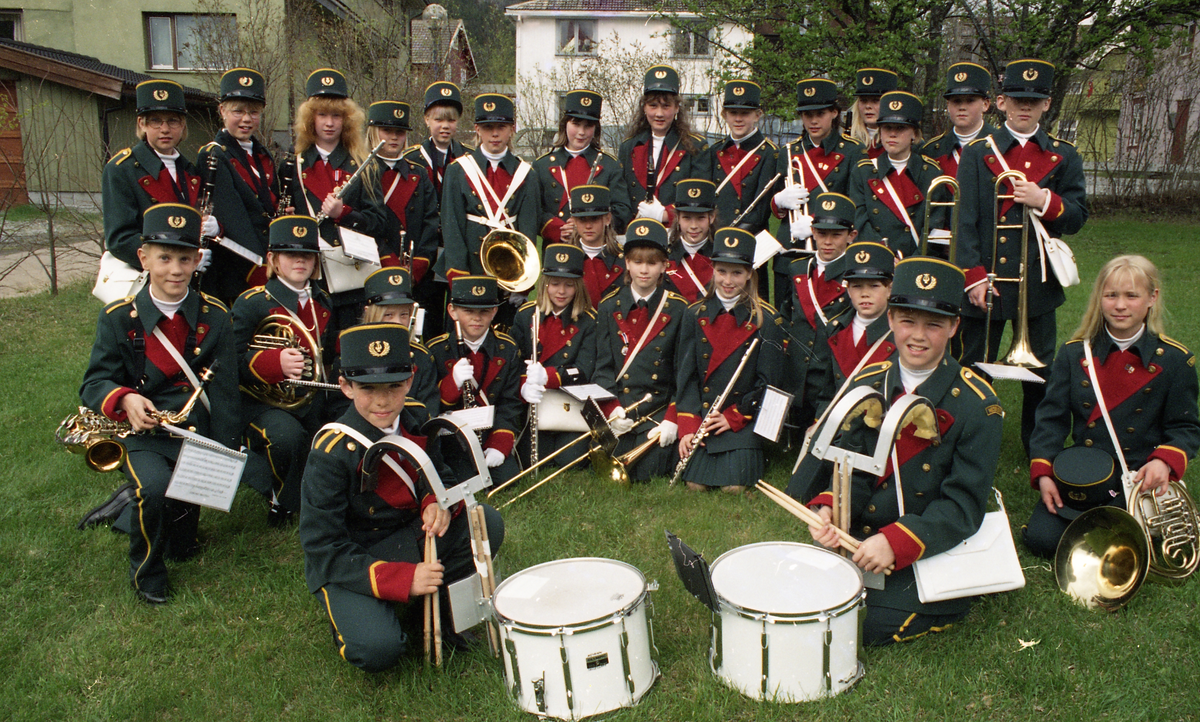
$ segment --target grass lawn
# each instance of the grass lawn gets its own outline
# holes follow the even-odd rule
[[[57,422],[74,410],[99,305],[80,284],[53,298],[46,295],[0,302],[0,586],[5,614],[0,622],[0,658],[8,671],[0,682],[0,716],[17,720],[526,720],[505,694],[502,666],[483,649],[450,656],[443,672],[428,671],[415,657],[380,675],[365,675],[336,657],[327,620],[305,588],[297,532],[267,529],[263,501],[251,490],[240,491],[230,514],[205,510],[200,527],[206,550],[197,558],[170,568],[177,596],[164,608],[151,608],[134,600],[127,581],[126,539],[105,529],[75,531],[77,519],[123,481],[118,474],[96,475],[51,440]],[[653,595],[653,628],[663,677],[637,707],[611,715],[614,720],[1120,720],[1193,720],[1200,717],[1200,582],[1175,587],[1149,582],[1125,610],[1111,615],[1085,611],[1057,591],[1048,564],[1023,555],[1028,584],[1023,590],[983,599],[955,629],[904,646],[864,650],[865,677],[850,693],[800,706],[754,702],[725,687],[707,669],[709,614],[677,581],[663,536],[669,528],[711,560],[733,547],[766,540],[809,541],[800,524],[761,496],[693,495],[660,482],[632,489],[603,484],[586,473],[570,473],[506,510],[507,539],[496,566],[502,577],[543,562],[575,556],[605,557],[630,563],[661,586]],[[1192,348],[1200,344],[1200,298],[1196,297],[1198,226],[1126,217],[1093,220],[1071,240],[1086,284],[1072,289],[1059,315],[1060,340],[1074,329],[1098,267],[1113,254],[1140,251],[1158,263],[1164,275],[1170,335]],[[1009,412],[997,480],[1016,530],[1036,503],[1019,446],[1019,386],[1002,382],[997,389]],[[793,458],[779,454],[767,479],[783,487]]]

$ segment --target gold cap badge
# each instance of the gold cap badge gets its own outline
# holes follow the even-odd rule
[[[667,72],[664,70],[660,70],[655,72],[655,77],[659,79],[662,79],[667,77]]]
[[[368,350],[371,355],[377,358],[386,356],[390,350],[390,344],[385,341],[373,341],[368,346]]]
[[[569,259],[569,254],[565,253],[559,253],[554,257],[558,263],[567,263]]]
[[[388,276],[388,283],[394,286],[398,286],[403,284],[404,278],[402,274],[397,273]]]
[[[331,76],[322,76],[320,81],[323,86],[332,86],[334,83],[334,78]]]
[[[726,247],[733,248],[737,248],[737,241],[735,237],[731,236],[725,239],[724,244]]]
[[[863,264],[870,260],[870,255],[866,250],[861,250],[855,254],[854,259],[856,263]]]
[[[589,193],[581,194],[581,201],[586,204],[589,204],[593,202],[595,198],[594,194]]]
[[[186,218],[182,216],[168,216],[168,225],[172,228],[178,229],[183,228],[186,224]]]
[[[954,77],[955,82],[961,83],[966,81],[969,75],[965,72],[958,72]]]
[[[238,83],[244,87],[248,87],[252,85],[253,79],[249,76],[242,76],[238,78]]]
[[[836,202],[831,200],[823,201],[821,206],[823,210],[828,211],[833,211],[836,207]]]
[[[398,108],[393,111],[393,116],[398,119],[404,119],[404,112],[402,108]]]
[[[809,87],[804,89],[804,95],[807,97],[811,97],[815,95],[816,91],[815,87]]]
[[[583,96],[580,100],[580,105],[584,107],[589,107],[592,103],[592,98],[588,96]]]
[[[915,279],[917,287],[922,290],[931,290],[935,288],[937,284],[937,279],[931,274],[920,274]]]
[[[447,97],[451,96],[453,92],[451,88],[447,87],[443,87],[440,92],[442,96]]]
[[[745,87],[741,86],[736,86],[731,89],[734,96],[740,96],[744,95],[745,91]]]
[[[645,225],[640,225],[642,226],[638,226],[635,232],[635,235],[642,237],[649,235],[649,227]]]
[[[873,85],[874,80],[873,76],[864,76],[861,81],[861,84],[865,86],[869,86]]]
[[[152,93],[154,99],[159,101],[163,101],[167,100],[169,96],[169,92],[166,90],[156,90]]]
[[[1022,73],[1022,77],[1027,81],[1033,81],[1037,79],[1039,75],[1038,71],[1032,68],[1026,70]]]
[[[486,287],[477,285],[472,287],[472,295],[478,297],[483,296],[486,292]]]
[[[687,192],[688,197],[694,199],[700,197],[701,193],[701,188],[690,188]]]
[[[903,106],[902,102],[898,100],[894,100],[889,103],[889,109],[893,111],[897,111],[901,110]]]
[[[496,108],[496,104],[493,102],[485,102],[483,105],[483,109],[487,112],[493,112]]]
[[[294,226],[292,230],[293,235],[297,238],[305,238],[308,232],[308,228],[303,226]]]

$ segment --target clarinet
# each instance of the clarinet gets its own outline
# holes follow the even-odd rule
[[[466,379],[461,388],[464,409],[476,408],[488,405],[487,401],[473,377]],[[456,321],[458,359],[467,358],[469,354],[469,349],[462,334],[461,324]],[[478,428],[476,432],[481,444],[485,441],[484,430]]]
[[[210,153],[207,157],[205,164],[205,172],[204,189],[198,200],[198,210],[202,218],[213,215],[213,194],[215,186],[215,175],[218,161],[215,153]],[[203,272],[195,271],[191,285],[195,290],[199,290]],[[212,238],[202,234],[199,245],[200,249],[205,250],[209,248]]]
[[[354,173],[336,188],[333,191],[335,198],[341,199],[350,185],[359,177],[370,164],[371,159],[375,157],[385,142],[381,140],[370,152],[367,158],[359,166]],[[315,219],[318,225],[329,217],[322,211],[319,211]]]
[[[730,380],[720,395],[714,402],[710,408],[709,413],[705,415],[704,420],[719,413],[725,402],[741,375],[745,366],[761,340],[756,336],[746,350]],[[708,434],[702,422],[701,428],[694,435],[691,446],[687,454],[676,466],[669,485],[675,485]]]
[[[288,182],[285,182],[283,170],[281,170],[278,177],[279,185],[279,191],[277,203],[273,217],[278,218],[288,214],[288,209],[291,205],[291,199]],[[283,168],[290,168],[293,179],[295,174],[294,165],[295,155],[289,152],[284,155],[283,162],[280,167]]]
[[[646,194],[645,202],[650,203],[655,200],[657,187],[657,172],[656,161],[653,146],[653,136],[652,134],[646,147],[648,160]],[[664,146],[666,141],[664,137]]]

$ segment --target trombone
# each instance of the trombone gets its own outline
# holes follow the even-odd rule
[[[999,174],[995,179],[994,198],[994,222],[991,271],[987,275],[986,303],[987,307],[985,334],[984,361],[987,362],[990,346],[990,331],[994,301],[995,284],[999,282],[1018,282],[1018,303],[1012,347],[1002,361],[998,361],[995,365],[1035,369],[1046,367],[1044,362],[1039,361],[1030,346],[1028,320],[1029,233],[1029,206],[1022,204],[1022,216],[1020,224],[1001,223],[1001,209],[1003,201],[1010,200],[1016,203],[1015,193],[1002,193],[1001,186],[1005,181],[1026,180],[1026,176],[1018,170],[1009,170]],[[998,258],[1000,232],[1006,230],[1012,230],[1021,229],[1021,258],[1018,276],[1014,278],[1001,278],[997,276],[996,269]]]
[[[930,235],[931,212],[934,207],[949,207],[951,212],[948,241],[948,259],[953,265],[956,261],[957,230],[959,221],[959,209],[960,187],[956,179],[948,175],[937,176],[926,189],[926,200],[924,210],[923,229],[921,235],[921,241],[918,253],[923,256],[928,255],[928,247]],[[943,186],[948,188],[952,199],[948,201],[933,201],[935,191]]]

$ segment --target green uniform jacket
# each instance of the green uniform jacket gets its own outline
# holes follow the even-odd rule
[[[762,193],[777,171],[777,147],[761,131],[757,131],[740,142],[740,151],[729,137],[713,143],[702,152],[702,165],[710,171],[708,178],[719,186],[726,182],[717,195],[717,220],[714,228],[728,227]],[[771,212],[771,197],[768,191],[737,225],[755,234],[767,228]],[[755,157],[745,161],[734,177],[727,182],[725,180],[745,155],[752,151]]]
[[[414,164],[424,168],[434,188],[436,197],[438,201],[438,210],[440,215],[440,201],[441,203],[445,168],[443,168],[441,176],[434,169],[432,163],[438,152],[431,139],[427,139],[419,145],[413,146],[405,150],[404,158]],[[451,140],[446,168],[458,158],[473,151],[475,149],[456,140]]]
[[[539,330],[538,359],[545,369],[549,378],[545,388],[552,389],[591,382],[595,367],[595,336],[597,321],[595,311],[588,310],[577,319],[572,321],[567,310],[558,319],[550,320],[546,314],[541,314]],[[531,338],[533,314],[538,313],[535,302],[527,302],[518,311],[510,333],[517,345],[521,358],[530,359],[532,352]]]
[[[958,140],[953,130],[950,130],[929,140],[914,150],[922,155],[929,157],[939,164],[942,173],[956,178],[962,151],[966,149],[958,147]],[[976,137],[981,138],[991,135],[998,130],[986,121]],[[956,150],[959,155],[955,156]]]
[[[1197,414],[1198,388],[1194,354],[1176,341],[1147,331],[1126,351],[1122,353],[1105,330],[1092,341],[1093,356],[1106,404],[1128,465],[1133,472],[1156,457],[1170,466],[1172,479],[1181,479],[1189,461],[1200,447],[1200,421]],[[1061,347],[1054,361],[1043,401],[1037,407],[1035,426],[1030,442],[1031,480],[1035,488],[1039,476],[1052,476],[1052,463],[1070,435],[1074,443],[1098,447],[1115,456],[1115,451],[1087,372],[1082,341],[1070,341]]]
[[[386,209],[382,206],[382,195],[364,185],[361,177],[341,195],[345,208],[341,218],[323,221],[320,226],[320,232],[323,239],[332,244],[341,245],[335,227],[342,226],[379,239],[384,235]],[[291,161],[290,168],[280,168],[279,177],[284,180],[296,214],[318,216],[326,194],[334,190],[337,183],[327,189],[320,184],[325,182],[307,178],[309,173],[320,157],[317,147],[310,147],[299,156],[301,171],[298,179],[295,168],[296,160]],[[340,143],[329,156],[327,163],[337,174],[337,182],[343,182],[358,169],[358,163]],[[311,188],[318,188],[324,193],[319,196]]]
[[[800,155],[806,152],[821,175],[827,191],[849,196],[851,172],[860,161],[866,158],[864,145],[849,136],[832,132],[815,147],[806,134],[777,151],[776,172],[781,173],[778,189],[782,189],[788,176],[788,156],[787,147],[791,149],[792,177],[796,183],[804,182],[810,193],[810,200],[815,200],[816,195],[824,191],[816,181],[806,161]],[[795,249],[796,245],[791,238],[789,212],[779,208],[771,199],[769,208],[782,221],[775,236],[786,251]],[[786,271],[786,260],[781,264],[777,262],[777,274],[780,268]]]
[[[793,260],[789,268],[791,272],[786,301],[787,326],[790,338],[789,349],[791,376],[789,390],[796,395],[795,403],[805,402],[804,391],[808,387],[807,376],[811,369],[823,369],[831,362],[823,326],[845,314],[847,319],[852,319],[854,311],[848,297],[838,281],[826,280],[818,281],[815,277],[817,265],[812,257]],[[834,275],[835,264],[841,263],[836,259],[827,266],[827,275]],[[819,314],[812,300],[813,295],[821,305]],[[807,403],[812,406],[816,400],[810,398]]]
[[[408,461],[400,463],[413,479],[419,499],[415,499],[405,484],[383,463],[379,464],[380,476],[377,489],[362,491],[361,464],[366,450],[360,442],[342,431],[325,428],[315,438],[306,464],[303,482],[299,534],[305,554],[305,576],[309,591],[314,594],[327,584],[334,584],[356,593],[393,601],[407,602],[415,569],[414,564],[378,558],[370,549],[394,533],[406,531],[410,524],[418,523],[424,507],[437,503],[425,476],[414,472]],[[399,433],[423,446],[447,488],[455,483],[453,473],[443,462],[435,445],[425,445],[425,438],[414,433],[428,417],[420,407],[406,406],[401,415]],[[362,434],[374,444],[386,434],[367,422],[352,405],[338,421]]]
[[[956,263],[965,270],[967,290],[986,280],[986,274],[993,269],[999,278],[1019,278],[1021,262],[1020,228],[999,233],[998,254],[993,254],[995,176],[1003,170],[985,139],[976,139],[964,150],[959,170],[960,200]],[[1021,147],[1005,125],[992,136],[1011,169],[1026,173],[1028,179],[1051,191],[1051,199],[1041,221],[1054,238],[1076,233],[1084,226],[1088,213],[1082,159],[1072,145],[1048,135],[1040,127],[1025,148]],[[1047,270],[1045,282],[1041,281],[1042,267],[1035,233],[1031,227],[1028,232],[1029,258],[1028,302],[1032,317],[1059,307],[1066,300],[1063,290],[1053,273]],[[1000,282],[996,284],[1000,296],[993,313],[993,319],[1015,319],[1018,311],[1018,283]],[[1002,223],[1020,225],[1023,213],[1019,206],[1006,201],[1001,207]],[[964,301],[962,314],[983,318],[985,312]],[[1005,183],[1005,193],[1012,189]]]
[[[923,230],[926,198],[929,184],[942,173],[937,163],[913,151],[903,172],[888,179],[904,206],[905,211],[914,226],[912,230],[902,218],[884,181],[893,167],[886,153],[874,159],[860,161],[852,173],[849,195],[855,204],[855,227],[859,234],[855,242],[871,241],[885,244],[902,259],[916,254],[918,247],[913,232],[919,237]],[[949,222],[943,206],[934,209],[930,222],[930,228],[948,228]],[[946,200],[940,193],[935,200]]]
[[[146,209],[160,203],[181,203],[195,207],[201,187],[201,180],[194,166],[181,154],[176,160],[177,172],[182,171],[182,179],[187,189],[186,197],[182,196],[171,181],[169,173],[156,153],[143,141],[114,155],[105,166],[102,178],[102,194],[105,248],[119,259],[137,269],[141,269],[136,250],[142,246],[143,216]]]
[[[520,378],[525,368],[517,344],[510,336],[489,330],[479,351],[483,354],[482,375],[476,366],[476,382],[489,402],[495,409],[492,429],[486,435],[483,447],[496,449],[507,457],[511,454],[524,409],[524,404],[519,395]],[[454,385],[452,369],[459,359],[470,351],[461,346],[454,331],[437,337],[428,342],[428,348],[436,366],[440,401],[438,408],[443,412],[462,409],[462,389]]]
[[[769,304],[762,302],[762,324],[758,325],[756,315],[746,303],[740,303],[727,313],[717,297],[707,297],[689,307],[684,323],[691,326],[695,347],[688,358],[694,365],[680,371],[683,382],[678,405],[679,437],[696,433],[713,404],[729,384],[748,348],[756,337],[760,340],[726,399],[720,411],[731,424],[730,430],[705,438],[705,446],[710,453],[720,453],[735,449],[760,449],[763,438],[753,432],[754,417],[766,386],[782,387],[781,377],[786,371],[783,320]]]
[[[242,412],[246,424],[271,407],[250,394],[247,389],[250,384],[279,384],[285,377],[280,366],[281,349],[251,349],[250,345],[262,321],[271,315],[283,316],[306,354],[316,366],[318,356],[323,361],[326,382],[336,382],[336,378],[328,375],[336,354],[336,330],[333,323],[333,307],[329,295],[314,284],[309,285],[312,299],[304,312],[298,306],[298,294],[276,278],[271,278],[265,285],[249,289],[240,295],[232,309],[235,342],[239,358],[239,380],[242,391]],[[309,404],[289,412],[298,418],[318,420],[329,395],[339,392],[297,388],[299,392],[308,391]],[[304,330],[316,343],[317,349],[310,348],[288,311],[303,322]]]
[[[711,174],[703,155],[704,139],[693,135],[692,141],[696,150],[693,154],[686,152],[678,134],[673,128],[664,140],[656,168],[655,197],[668,209],[662,223],[669,228],[674,220],[675,185],[678,181],[691,178],[709,178]],[[638,204],[647,200],[648,152],[652,145],[650,132],[646,131],[633,138],[625,140],[621,145],[618,153],[625,187],[628,197],[624,202],[630,207],[631,219],[637,215]],[[613,204],[618,204],[614,188]]]
[[[613,156],[589,146],[578,156],[586,161],[571,164],[569,174],[566,168],[572,157],[563,147],[556,148],[538,158],[533,164],[537,175],[540,192],[539,215],[540,234],[547,244],[565,242],[560,231],[563,225],[571,216],[568,200],[569,194],[563,184],[564,174],[571,188],[581,185],[599,185],[609,188],[611,195],[611,210],[613,227],[616,233],[623,234],[626,226],[633,216],[633,209],[628,206],[629,196],[618,160]]]
[[[480,258],[480,251],[484,237],[494,229],[467,216],[487,219],[490,199],[481,199],[468,179],[459,158],[446,170],[442,200],[442,234],[445,251],[437,261],[436,272],[449,280],[452,275],[485,275]],[[534,242],[538,232],[538,202],[539,194],[537,176],[532,167],[520,187],[514,191],[505,206],[506,215],[515,221],[514,229]],[[500,162],[500,167],[512,177],[524,161],[509,151]],[[489,161],[478,148],[469,154],[475,161],[481,173],[486,177]]]
[[[814,347],[821,350],[820,358],[822,362],[819,369],[810,365],[806,378],[805,397],[812,399],[817,415],[821,414],[837,392],[846,382],[848,376],[863,357],[881,337],[887,337],[862,367],[885,360],[896,350],[890,336],[891,332],[886,312],[871,322],[866,328],[862,342],[857,347],[853,341],[853,332],[851,328],[856,315],[853,310],[849,310],[818,330],[818,338]]]
[[[420,343],[414,341],[410,343],[412,356],[413,372],[413,381],[409,394],[409,404],[419,403],[426,408],[431,417],[437,415],[440,405],[438,381],[439,381],[437,365],[430,351]]]
[[[268,228],[276,210],[277,188],[274,164],[269,153],[255,138],[252,142],[252,154],[248,154],[227,131],[221,129],[213,142],[201,148],[196,159],[198,168],[206,168],[208,156],[214,155],[218,160],[214,182],[213,213],[221,225],[222,235],[266,259],[268,239]]]
[[[437,194],[424,167],[403,158],[396,160],[392,165],[376,157],[364,173],[363,182],[368,185],[384,207],[382,234],[377,238],[384,267],[401,265],[402,251],[405,246],[412,252],[412,282],[414,286],[424,277],[437,257],[439,223]],[[402,229],[407,234],[402,248],[400,233]]]
[[[154,327],[166,318],[150,299],[150,288],[148,284],[137,295],[110,303],[100,313],[96,329],[96,338],[80,392],[84,405],[117,421],[128,420],[119,408],[120,399],[132,392],[148,398],[160,411],[180,411],[193,391],[192,385],[152,334]],[[236,450],[241,429],[240,403],[237,385],[237,362],[230,314],[220,302],[209,296],[190,291],[176,315],[182,315],[187,324],[188,338],[181,354],[198,378],[204,368],[219,364],[213,379],[205,386],[212,412],[198,400],[186,422],[179,425]],[[174,460],[181,446],[181,439],[157,430],[151,433],[133,434],[122,440],[129,451],[152,451]]]
[[[1000,450],[1004,412],[990,385],[949,357],[914,391],[934,404],[941,435],[940,444],[914,436],[912,425],[903,430],[896,446],[904,494],[905,514],[901,517],[890,464],[882,477],[856,472],[852,484],[850,533],[860,540],[882,532],[896,554],[895,571],[887,577],[884,590],[869,590],[866,604],[926,614],[956,614],[969,608],[970,598],[923,604],[919,601],[912,563],[949,550],[978,531],[989,499]],[[789,483],[788,494],[804,501],[818,493],[809,503],[831,505],[832,497],[828,490],[833,466],[808,454]],[[852,387],[869,386],[880,391],[886,399],[894,400],[903,394],[897,354],[887,361],[869,366],[856,377]],[[873,454],[877,432],[857,423],[838,445],[845,448]],[[840,423],[832,418],[825,423]]]

